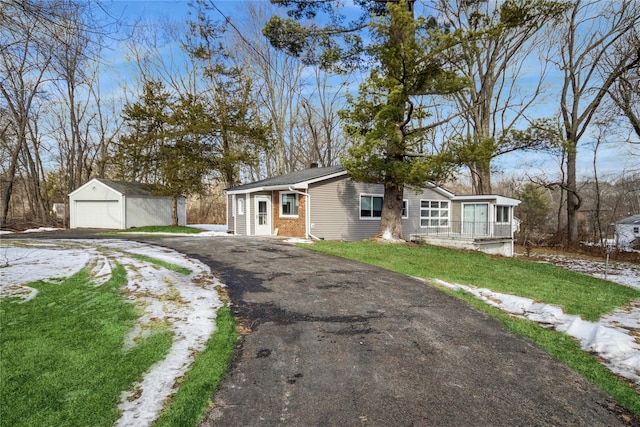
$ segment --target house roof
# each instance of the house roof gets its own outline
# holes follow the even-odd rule
[[[618,220],[618,224],[627,224],[640,225],[640,214],[638,215],[634,215],[623,219],[619,221]]]
[[[291,186],[302,187],[306,188],[309,184],[331,178],[335,176],[345,175],[347,172],[341,165],[335,166],[310,168],[250,183],[232,187],[226,189],[226,193],[245,193],[255,191],[281,189],[285,189]]]
[[[310,168],[250,183],[228,188],[224,191],[228,194],[238,194],[249,193],[268,190],[282,190],[290,187],[303,188],[308,188],[308,185],[317,182],[347,174],[347,172],[341,165],[326,167],[319,167]],[[513,206],[517,206],[520,202],[519,200],[497,195],[458,196],[443,188],[434,184],[430,184],[425,186],[450,199],[465,201],[496,201],[497,204]]]

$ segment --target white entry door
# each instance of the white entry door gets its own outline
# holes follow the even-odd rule
[[[255,210],[256,214],[255,223],[255,235],[271,235],[271,200],[269,196],[255,196]]]

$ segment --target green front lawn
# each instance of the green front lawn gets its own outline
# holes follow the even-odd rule
[[[122,266],[116,266],[111,281],[101,286],[95,286],[86,270],[58,283],[35,282],[30,285],[38,290],[38,295],[30,301],[0,300],[0,420],[4,426],[111,426],[119,417],[117,406],[122,392],[129,389],[135,381],[140,379],[145,371],[167,354],[173,339],[167,331],[160,331],[143,340],[131,350],[123,352],[123,341],[138,317],[135,306],[124,299],[117,289],[126,282],[126,272]]]
[[[125,338],[140,315],[133,304],[125,299],[118,289],[126,283],[126,270],[118,265],[113,271],[112,279],[105,285],[95,286],[86,270],[58,283],[35,282],[29,285],[39,290],[37,296],[29,301],[14,299],[0,300],[0,425],[12,426],[112,426],[120,416],[118,406],[122,392],[130,389],[154,363],[163,359],[171,347],[173,335],[163,327],[128,351],[122,350]],[[203,351],[199,353],[190,369],[181,380],[180,387],[167,404],[156,425],[177,426],[195,426],[206,412],[212,396],[228,369],[237,338],[234,319],[229,308],[225,306],[217,310],[216,329]],[[185,274],[190,274],[187,269],[148,257],[142,259]]]

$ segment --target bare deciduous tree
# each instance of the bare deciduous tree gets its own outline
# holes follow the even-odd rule
[[[0,82],[1,108],[7,112],[8,123],[3,134],[9,163],[4,173],[3,180],[2,203],[0,215],[0,227],[6,226],[15,180],[18,174],[20,156],[24,154],[29,159],[29,140],[33,135],[33,114],[43,94],[42,89],[51,59],[48,33],[42,31],[42,19],[49,14],[49,3],[11,1],[3,5],[0,17]]]
[[[262,34],[262,28],[273,10],[267,2],[246,3],[246,19],[236,25],[242,35],[233,32],[235,39],[234,60],[244,69],[250,72],[257,86],[256,95],[266,120],[270,121],[274,131],[270,150],[265,152],[263,162],[264,170],[258,171],[253,179],[285,173],[295,169],[295,157],[290,149],[295,146],[295,136],[303,119],[301,107],[303,98],[300,94],[304,67],[300,61],[272,47]]]
[[[530,148],[527,144],[520,143],[514,144],[501,138],[526,118],[527,111],[540,97],[547,72],[547,61],[539,61],[540,67],[534,71],[527,68],[536,60],[535,53],[543,41],[540,30],[560,13],[564,6],[558,2],[545,0],[527,1],[516,0],[504,2],[484,1],[458,1],[438,0],[434,7],[441,21],[454,29],[463,29],[466,37],[460,44],[452,63],[460,73],[468,77],[471,83],[469,90],[457,93],[454,99],[461,116],[454,134],[455,150],[461,164],[469,168],[473,193],[478,194],[488,194],[492,192],[491,177],[491,162],[493,158],[516,150]],[[523,78],[527,80],[526,85],[522,83]]]
[[[579,192],[576,174],[576,160],[579,143],[592,121],[601,103],[610,89],[622,75],[638,66],[640,62],[640,51],[626,43],[627,36],[634,30],[640,21],[640,5],[637,0],[623,0],[615,2],[578,0],[573,3],[563,23],[558,28],[558,53],[559,59],[556,64],[564,76],[561,93],[560,104],[567,146],[566,169],[567,213],[567,241],[569,245],[576,245],[579,239],[577,213],[580,208]],[[611,67],[605,58],[617,52],[619,61]]]
[[[616,111],[625,121],[620,128],[615,134],[621,136],[620,140],[636,145],[630,147],[629,152],[633,155],[640,155],[640,107],[640,63],[635,66],[628,69],[623,72],[618,79],[610,88],[608,92],[610,100],[605,108],[610,111]],[[629,46],[640,53],[640,29],[634,27],[625,37],[626,41],[623,45],[626,49],[618,50],[612,56],[604,58],[608,63],[608,68],[613,69],[620,60],[620,56],[624,56]],[[630,132],[621,132],[619,131],[630,128]]]
[[[303,99],[302,103],[306,123],[305,130],[307,135],[305,163],[317,163],[322,166],[329,166],[336,163],[340,155],[345,153],[347,142],[343,136],[340,127],[339,118],[337,113],[344,101],[343,90],[347,82],[342,83],[337,87],[331,84],[330,75],[315,66],[314,71],[315,89],[312,100]]]

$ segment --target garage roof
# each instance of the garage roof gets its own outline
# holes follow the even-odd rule
[[[109,179],[97,178],[96,181],[100,182],[124,195],[129,196],[135,195],[142,196],[155,196],[162,195],[166,190],[160,185],[129,182],[110,180]]]

